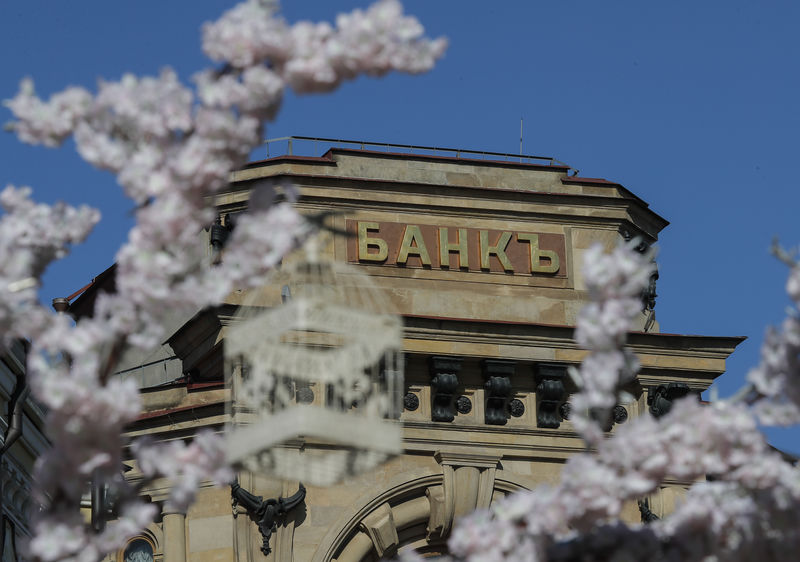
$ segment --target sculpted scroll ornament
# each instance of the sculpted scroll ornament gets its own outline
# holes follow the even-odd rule
[[[461,359],[453,357],[432,356],[429,363],[431,378],[432,402],[432,417],[433,421],[453,422],[456,414],[454,401],[456,391],[459,385],[458,374],[461,369]]]
[[[236,506],[241,506],[257,525],[262,538],[261,552],[266,556],[272,551],[269,544],[271,536],[276,529],[279,521],[284,519],[289,513],[304,501],[306,494],[306,489],[301,483],[297,492],[290,497],[264,500],[262,496],[258,496],[242,488],[238,482],[234,482],[231,486],[231,490],[234,518],[237,513]]]

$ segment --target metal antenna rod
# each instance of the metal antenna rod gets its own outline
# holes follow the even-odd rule
[[[523,161],[521,157],[523,153],[523,117],[521,117],[520,122],[520,147],[519,151],[520,157],[520,162]]]

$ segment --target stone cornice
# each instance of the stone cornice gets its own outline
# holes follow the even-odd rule
[[[584,225],[594,227],[609,223],[631,222],[653,239],[669,222],[656,214],[640,198],[553,191],[472,186],[455,183],[443,184],[309,174],[293,172],[281,172],[263,177],[277,184],[291,182],[298,185],[303,193],[299,207],[319,205],[344,209],[400,211],[434,213],[440,216],[448,215],[493,219],[542,220],[562,224]],[[228,212],[244,208],[249,195],[246,182],[240,182],[230,191],[218,194],[215,205]],[[509,208],[509,203],[515,203],[522,208]]]
[[[480,358],[483,356],[478,345],[488,344],[503,347],[504,358],[531,361],[560,361],[573,364],[579,362],[586,353],[577,346],[573,339],[574,327],[450,318],[441,318],[406,315],[405,320],[406,351],[421,353],[444,353],[455,344],[465,344],[453,354]],[[699,380],[713,378],[724,372],[726,359],[745,338],[737,337],[696,336],[650,333],[630,333],[628,347],[640,356],[644,373],[657,377],[665,376],[680,377],[695,374]],[[561,358],[553,357],[552,350],[565,350]],[[425,343],[417,350],[416,341]]]

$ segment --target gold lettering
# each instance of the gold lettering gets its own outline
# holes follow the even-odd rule
[[[500,234],[495,245],[490,246],[488,239],[488,230],[480,230],[479,234],[480,248],[480,262],[481,269],[488,270],[490,269],[489,261],[490,255],[494,254],[500,262],[505,271],[513,272],[514,269],[507,256],[505,250],[511,238],[511,232],[504,232]]]
[[[358,222],[358,259],[361,261],[369,261],[382,262],[386,260],[388,256],[388,246],[385,240],[378,238],[372,238],[368,237],[369,231],[371,230],[375,231],[379,230],[379,224],[372,222]],[[369,247],[378,248],[377,253],[369,253]]]
[[[467,234],[467,229],[463,228],[458,228],[458,242],[454,243],[449,243],[448,228],[444,227],[438,228],[439,240],[440,268],[449,268],[450,258],[450,252],[457,252],[458,256],[459,268],[468,269],[469,265],[468,257]]]
[[[419,226],[415,225],[407,225],[405,229],[403,238],[396,260],[398,264],[406,264],[408,259],[409,255],[414,255],[418,256],[424,265],[431,265],[431,260],[428,252]]]
[[[525,233],[517,233],[517,240],[521,242],[528,241],[530,246],[530,269],[531,273],[555,273],[560,269],[559,257],[555,251],[547,250],[540,250],[539,245],[539,238],[537,234]],[[550,261],[542,265],[543,258]]]

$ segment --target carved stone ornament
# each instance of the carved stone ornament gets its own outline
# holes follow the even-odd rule
[[[485,423],[491,425],[506,425],[508,417],[508,411],[507,404],[512,392],[511,378],[515,372],[515,361],[485,359],[482,363],[483,374],[486,381],[484,386],[486,395]]]
[[[624,406],[620,405],[616,405],[613,410],[612,416],[614,423],[619,424],[624,423],[628,418],[628,414],[627,410]]]
[[[657,264],[653,261],[654,268],[649,279],[648,287],[643,290],[642,297],[643,306],[644,310],[654,310],[656,305],[657,291],[657,281],[659,278],[659,274]]]
[[[472,403],[470,399],[466,396],[461,395],[456,402],[456,408],[459,414],[467,414],[471,412],[472,408]]]
[[[570,416],[571,412],[571,405],[569,402],[565,402],[560,405],[559,410],[560,417],[564,420],[568,420]]]
[[[537,401],[537,427],[556,429],[560,426],[561,418],[567,419],[567,416],[560,415],[560,408],[567,396],[564,384],[567,377],[567,366],[561,364],[539,363],[535,366],[535,379],[537,383],[536,391]]]
[[[524,403],[520,400],[515,398],[509,402],[509,412],[512,417],[520,417],[524,415],[525,409]]]
[[[648,397],[647,402],[650,412],[654,417],[659,418],[665,415],[671,410],[672,404],[675,400],[682,398],[689,394],[691,390],[687,384],[681,383],[671,382],[665,385],[660,385],[651,391]]]
[[[417,395],[409,391],[404,397],[404,409],[410,411],[415,411],[419,408],[420,403],[419,399]]]
[[[262,496],[257,496],[240,487],[239,482],[231,484],[231,491],[234,517],[237,513],[237,506],[241,506],[258,526],[262,539],[261,552],[265,555],[270,554],[271,550],[269,543],[272,534],[277,528],[278,523],[285,519],[288,513],[305,500],[306,490],[302,483],[299,486],[299,490],[289,498],[281,498],[264,500]]]
[[[650,244],[645,241],[641,235],[634,234],[630,229],[624,227],[620,229],[620,233],[623,238],[626,242],[630,242],[635,236],[639,236],[639,242],[635,249],[636,252],[643,254],[650,249]]]
[[[311,404],[314,400],[314,392],[310,387],[306,386],[297,389],[296,394],[296,401],[301,404]]]
[[[638,507],[640,512],[641,522],[646,524],[651,523],[660,519],[650,508],[649,499],[646,498],[642,500],[638,500]]]
[[[641,293],[643,310],[655,310],[657,295],[656,290],[656,286],[659,276],[657,264],[653,260],[654,270],[650,277],[648,285]],[[645,254],[651,247],[640,235],[638,244],[634,250],[641,254]],[[620,230],[620,234],[627,243],[635,237],[630,229],[623,227]]]
[[[402,358],[402,323],[387,299],[364,270],[317,255],[310,247],[306,259],[293,262],[275,273],[266,287],[247,291],[224,343],[231,390],[228,459],[252,472],[319,485],[331,485],[345,477],[366,471],[402,451],[402,427],[386,418],[396,417],[402,410],[403,389]],[[306,387],[325,389],[314,404],[297,401],[294,390]],[[280,287],[289,287],[291,298],[281,305]],[[302,445],[311,440],[314,446]]]
[[[461,367],[461,358],[434,356],[429,361],[431,379],[432,401],[432,421],[452,422],[455,416],[455,407],[454,402],[455,394],[459,384],[458,377]]]

